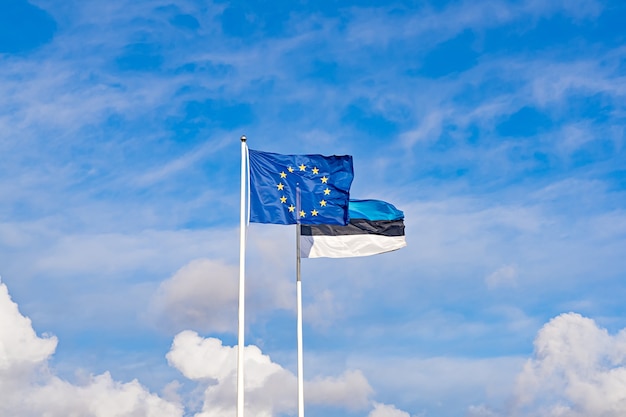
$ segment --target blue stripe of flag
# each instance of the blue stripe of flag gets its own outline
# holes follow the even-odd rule
[[[364,200],[357,200],[349,199],[349,215],[350,219],[364,219],[372,221],[388,220],[391,221],[404,219],[404,213],[391,204],[380,200],[374,200],[370,199]]]

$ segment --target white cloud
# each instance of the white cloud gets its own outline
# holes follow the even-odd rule
[[[16,305],[10,299],[6,285],[0,283],[0,313],[4,320],[0,332],[0,388],[7,396],[0,405],[0,414],[25,417],[46,415],[52,417],[74,415],[101,417],[182,417],[183,407],[176,401],[167,401],[149,392],[136,380],[126,383],[114,381],[108,372],[99,375],[83,377],[77,386],[50,373],[46,363],[54,352],[57,341],[54,337],[41,338],[36,336],[29,319],[20,314]],[[236,347],[223,346],[221,341],[213,338],[203,339],[193,332],[185,330],[175,338],[171,350],[167,356],[169,363],[181,371],[185,377],[210,386],[206,389],[204,408],[198,416],[222,416],[235,409]],[[271,417],[278,413],[295,408],[296,380],[293,374],[272,361],[255,346],[247,346],[246,351],[246,390],[255,415]],[[306,384],[311,403],[355,409],[368,407],[371,388],[360,371],[348,371],[337,377],[319,378]],[[223,267],[228,275],[228,268],[205,260],[198,260],[183,268],[173,279],[171,285],[186,287],[189,283],[202,287],[200,283],[206,266],[212,271]],[[165,387],[168,396],[174,400],[179,398],[177,391],[180,385],[174,382]],[[228,291],[217,295],[229,299]]]
[[[168,402],[149,392],[136,380],[126,383],[115,382],[108,372],[97,376],[92,376],[84,386],[73,385],[56,377],[52,377],[42,386],[32,387],[29,391],[16,393],[17,398],[21,396],[25,407],[17,412],[21,416],[63,416],[74,415],[102,417],[182,417],[182,406]]]
[[[536,335],[534,354],[522,367],[521,358],[466,359],[436,358],[397,362],[383,359],[369,365],[361,360],[357,361],[380,384],[387,385],[385,391],[400,392],[398,384],[411,387],[412,391],[419,394],[421,404],[431,404],[445,401],[444,391],[454,392],[455,397],[463,396],[469,399],[483,397],[484,403],[467,407],[467,415],[473,417],[586,417],[590,416],[615,417],[626,415],[626,328],[613,335],[597,325],[595,321],[575,313],[566,313],[558,316],[546,323]],[[369,417],[406,416],[393,407],[377,405]],[[407,397],[398,401],[404,404],[410,403],[416,399]],[[403,378],[398,378],[398,369],[403,369]]]
[[[411,417],[409,413],[398,409],[394,406],[380,403],[374,403],[374,408],[368,415],[368,417]]]
[[[0,372],[13,372],[14,369],[20,370],[23,368],[29,369],[35,365],[45,361],[56,350],[57,340],[55,336],[40,338],[36,335],[32,327],[30,319],[21,315],[16,304],[11,301],[6,285],[0,283],[0,317],[2,317],[2,326],[0,326]]]
[[[55,350],[57,341],[55,337],[39,337],[35,334],[30,320],[21,315],[16,304],[11,300],[6,285],[0,283],[0,314],[2,321],[0,328],[0,390],[3,394],[0,404],[0,415],[22,417],[64,417],[75,415],[90,417],[182,417],[182,406],[165,400],[149,392],[136,380],[126,383],[114,381],[108,371],[100,375],[86,377],[81,385],[75,385],[59,378],[52,373],[48,367],[48,361]]]
[[[205,393],[203,409],[196,417],[221,417],[235,412],[235,390],[237,371],[237,347],[224,346],[220,340],[213,338],[203,338],[193,331],[183,331],[175,337],[170,351],[167,355],[168,362],[179,370],[188,378],[208,383]],[[296,398],[297,384],[295,375],[270,359],[268,355],[263,354],[257,346],[245,346],[245,385],[247,412],[257,416],[268,417],[287,412],[293,412],[296,407]],[[368,407],[369,403],[368,397],[373,392],[368,382],[360,371],[347,371],[337,377],[319,378],[305,383],[305,400],[308,404],[360,409]]]
[[[610,335],[607,330],[599,327],[593,320],[574,313],[560,315],[549,322],[540,330],[535,341],[534,357],[528,361],[518,379],[516,391],[517,411],[519,415],[576,417],[591,416],[616,417],[626,415],[626,328],[614,335]]]

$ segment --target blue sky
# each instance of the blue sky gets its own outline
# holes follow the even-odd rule
[[[234,375],[237,320],[240,136],[246,134],[250,148],[281,153],[351,154],[354,158],[353,198],[383,198],[405,211],[407,249],[363,259],[303,259],[306,416],[393,417],[620,416],[626,413],[625,246],[626,228],[626,5],[619,1],[570,0],[392,1],[281,1],[5,0],[0,6],[0,312],[0,388],[17,398],[0,405],[1,415],[181,416],[208,417],[234,415]],[[274,417],[296,415],[295,231],[292,227],[253,224],[248,229],[247,344],[255,372],[248,382],[251,415]]]

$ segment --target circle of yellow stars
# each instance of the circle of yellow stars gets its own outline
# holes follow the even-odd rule
[[[306,172],[307,168],[306,164],[301,164],[295,167],[291,166],[287,166],[287,170],[290,174],[296,172],[296,168],[300,172]],[[331,191],[328,185],[329,178],[325,175],[318,179],[320,180],[322,184],[327,184],[323,191],[323,195],[326,196],[330,195]],[[278,191],[284,191],[285,183],[279,182],[276,186]],[[324,199],[319,200],[319,207],[327,207],[328,202]],[[318,216],[320,212],[315,208],[310,211],[310,215],[314,217]],[[287,204],[288,200],[285,195],[281,195],[279,199],[282,204]],[[291,203],[287,208],[290,213],[295,213],[296,207]],[[319,169],[315,165],[310,171],[315,175],[319,175]],[[279,175],[281,179],[286,179],[288,174],[284,171],[281,171]],[[300,210],[299,215],[300,218],[304,218],[308,215],[304,210]]]

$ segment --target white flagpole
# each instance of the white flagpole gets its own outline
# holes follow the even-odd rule
[[[304,400],[303,377],[303,343],[302,320],[302,301],[301,278],[301,265],[300,242],[300,237],[301,233],[300,226],[300,190],[298,186],[296,193],[296,201],[297,211],[296,216],[297,222],[296,227],[297,231],[296,235],[297,239],[296,249],[297,253],[297,280],[296,284],[297,296],[297,358],[298,390],[298,417],[304,417]]]
[[[244,351],[245,311],[245,258],[246,236],[246,224],[247,222],[246,213],[247,157],[247,153],[246,136],[241,136],[241,150],[242,154],[241,167],[241,188],[240,197],[241,201],[240,212],[240,251],[239,284],[239,303],[238,326],[238,351],[237,374],[237,417],[244,417]]]

